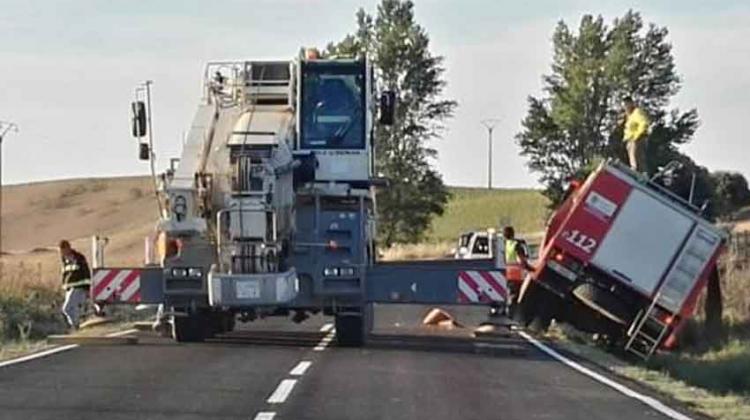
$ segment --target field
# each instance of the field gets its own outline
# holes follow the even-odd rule
[[[492,227],[499,229],[507,225],[513,225],[518,233],[534,233],[542,230],[549,212],[547,208],[548,201],[539,191],[530,189],[496,189],[490,190],[478,188],[470,188],[454,187],[450,189],[451,197],[444,214],[434,220],[428,236],[428,242],[436,242],[455,241],[460,233],[469,230],[485,229]]]
[[[139,265],[143,258],[143,240],[151,232],[157,217],[150,180],[146,177],[70,180],[5,187],[3,194],[3,253],[0,263],[0,341],[5,341],[4,351],[35,348],[35,340],[65,328],[58,310],[63,296],[59,284],[59,263],[55,245],[61,238],[69,239],[76,248],[89,255],[91,235],[109,236],[105,262],[110,265]],[[699,320],[689,329],[682,352],[657,356],[648,364],[635,365],[624,363],[621,373],[646,382],[658,389],[679,389],[677,382],[687,389],[700,388],[705,395],[702,411],[721,416],[728,412],[723,407],[736,407],[750,396],[750,268],[731,268],[723,278],[727,330],[724,342],[711,346],[706,345]],[[435,219],[425,243],[395,247],[384,252],[387,259],[432,258],[446,255],[455,244],[458,235],[466,230],[499,228],[512,223],[521,236],[541,231],[548,212],[546,199],[537,191],[518,189],[451,188],[451,197],[444,215]],[[681,391],[688,400],[696,400],[695,392]]]

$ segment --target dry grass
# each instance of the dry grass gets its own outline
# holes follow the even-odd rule
[[[397,244],[386,250],[382,254],[381,259],[385,261],[412,260],[428,260],[452,257],[451,253],[452,247],[456,245],[452,242],[441,242],[437,243],[405,244]]]
[[[730,255],[723,271],[722,282],[723,299],[725,314],[731,321],[740,322],[746,320],[750,320],[750,266],[742,266],[735,263]]]

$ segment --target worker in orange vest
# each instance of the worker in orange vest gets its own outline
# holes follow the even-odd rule
[[[525,276],[526,271],[533,271],[533,267],[528,261],[528,253],[524,241],[515,238],[515,232],[513,226],[506,226],[503,231],[505,264],[506,272],[505,276],[512,293],[515,297]]]

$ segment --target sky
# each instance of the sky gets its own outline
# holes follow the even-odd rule
[[[137,84],[152,79],[155,150],[162,171],[170,158],[179,156],[182,139],[188,129],[200,97],[200,82],[205,61],[229,59],[292,59],[302,46],[323,46],[354,31],[357,8],[374,11],[378,1],[322,0],[160,0],[0,0],[0,120],[16,122],[20,131],[7,134],[3,142],[2,170],[4,183],[19,183],[62,178],[146,174],[148,163],[137,160],[137,144],[130,135],[129,108]],[[733,170],[750,176],[750,163],[745,130],[750,100],[750,1],[583,1],[415,0],[416,20],[429,32],[433,53],[445,56],[446,97],[458,100],[459,108],[447,125],[443,137],[433,142],[440,155],[435,163],[448,185],[483,186],[487,184],[487,131],[479,122],[487,117],[500,119],[493,136],[493,187],[537,187],[537,174],[530,173],[513,138],[520,130],[529,95],[540,95],[542,75],[549,72],[552,31],[560,19],[575,27],[584,13],[602,14],[608,22],[632,8],[642,13],[646,21],[669,28],[677,68],[684,86],[671,105],[683,109],[698,108],[702,123],[693,141],[682,149],[710,170]]]

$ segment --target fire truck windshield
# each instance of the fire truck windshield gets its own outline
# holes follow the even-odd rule
[[[301,113],[301,149],[361,149],[365,147],[365,93],[364,64],[360,62],[321,62],[304,62],[303,75]]]

